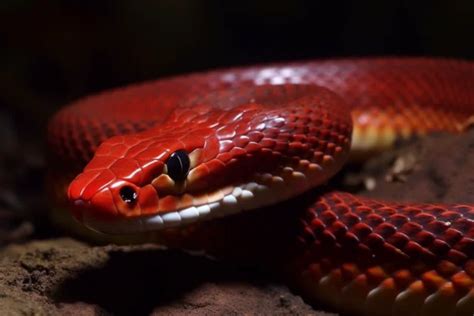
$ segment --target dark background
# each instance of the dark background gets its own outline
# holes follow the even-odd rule
[[[30,159],[29,149],[36,153],[37,164],[44,164],[44,139],[47,121],[56,110],[68,102],[85,95],[108,88],[169,75],[226,66],[278,61],[347,56],[400,55],[446,56],[470,59],[474,58],[474,0],[433,1],[315,1],[231,1],[165,0],[143,1],[108,0],[0,0],[0,49],[1,53],[0,90],[0,155],[13,154],[15,160]]]
[[[0,5],[0,46],[1,56],[0,87],[1,129],[10,128],[21,138],[33,137],[37,142],[44,133],[47,120],[59,107],[72,100],[96,91],[129,83],[181,73],[225,66],[289,60],[345,56],[398,55],[420,55],[457,57],[470,59],[474,58],[474,2],[470,0],[432,1],[315,1],[222,1],[172,0],[136,1],[114,0],[1,0]]]

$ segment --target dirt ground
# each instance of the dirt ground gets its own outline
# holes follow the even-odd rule
[[[11,140],[2,150],[0,174],[0,310],[2,315],[169,315],[241,315],[329,315],[318,306],[310,306],[261,268],[246,265],[240,266],[174,250],[167,250],[151,244],[137,246],[93,245],[71,238],[53,227],[45,215],[47,204],[42,191],[45,163],[41,152],[27,146],[18,146],[0,125],[0,141]],[[362,165],[346,168],[328,185],[368,196],[393,200],[428,202],[453,202],[474,203],[474,129],[462,135],[439,134],[407,142],[396,149],[374,157]]]

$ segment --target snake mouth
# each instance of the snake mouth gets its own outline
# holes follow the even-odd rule
[[[124,217],[108,218],[98,217],[93,211],[81,206],[80,214],[75,213],[75,217],[86,226],[90,229],[101,233],[110,234],[131,234],[157,231],[168,228],[174,228],[201,221],[227,216],[271,204],[277,202],[276,197],[283,197],[274,185],[267,185],[252,181],[229,189],[227,194],[212,202],[188,207],[169,212],[151,215],[145,215],[137,217]]]
[[[271,205],[301,194],[309,188],[322,183],[327,179],[328,173],[324,172],[317,164],[311,164],[304,173],[290,168],[284,168],[275,175],[269,173],[257,174],[247,182],[227,188],[224,193],[210,202],[161,213],[134,217],[99,217],[92,209],[82,208],[80,216],[75,216],[79,221],[92,230],[107,234],[131,234],[158,231],[163,229],[184,227],[189,224],[231,215],[245,211]]]
[[[169,228],[180,228],[192,223],[200,222],[226,216],[275,204],[297,196],[310,189],[323,183],[339,170],[338,160],[345,159],[348,153],[344,151],[335,156],[324,155],[319,161],[312,161],[303,159],[290,165],[277,167],[273,172],[255,173],[246,180],[215,189],[207,193],[207,197],[202,199],[198,198],[193,199],[193,204],[184,205],[180,208],[160,209],[159,203],[155,204],[156,210],[150,209],[148,214],[138,214],[134,216],[128,216],[122,212],[110,212],[109,206],[114,204],[110,202],[111,197],[110,190],[105,190],[103,195],[91,198],[90,203],[84,207],[84,203],[79,203],[79,214],[72,212],[80,222],[92,230],[102,233],[114,235],[127,234],[135,234],[158,231]],[[100,212],[98,208],[102,207],[105,211]],[[140,193],[136,199],[140,200]]]

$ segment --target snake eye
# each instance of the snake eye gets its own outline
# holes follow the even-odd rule
[[[128,186],[125,186],[121,188],[119,194],[123,201],[128,204],[131,204],[135,202],[137,198],[137,193],[132,187]]]
[[[179,150],[173,153],[172,153],[166,163],[168,171],[168,175],[175,181],[183,181],[186,177],[189,171],[190,165],[190,160],[188,155],[184,150]]]

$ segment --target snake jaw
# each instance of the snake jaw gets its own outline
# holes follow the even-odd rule
[[[310,187],[324,182],[335,170],[334,159],[322,159],[320,164],[305,160],[301,160],[295,168],[287,167],[281,168],[273,173],[256,173],[246,182],[231,186],[215,189],[214,191],[196,195],[186,194],[180,197],[171,195],[162,197],[158,200],[153,200],[157,195],[155,189],[152,185],[145,186],[139,191],[138,200],[142,211],[145,204],[140,199],[145,199],[144,189],[149,187],[150,213],[139,216],[120,216],[106,217],[98,216],[97,209],[98,205],[93,206],[93,212],[84,211],[81,218],[83,223],[93,230],[109,234],[133,234],[160,230],[173,227],[180,227],[195,222],[222,217],[270,205],[292,197],[305,191]],[[103,196],[98,201],[105,200]]]

